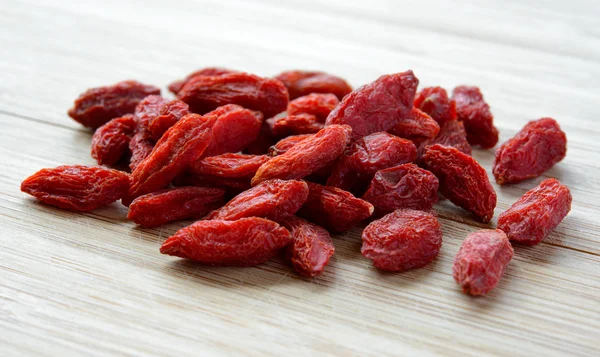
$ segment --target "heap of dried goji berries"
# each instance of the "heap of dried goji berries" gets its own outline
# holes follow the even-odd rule
[[[89,211],[120,199],[129,209],[128,218],[143,227],[156,227],[175,220],[196,219],[194,223],[176,232],[164,242],[159,252],[208,264],[247,266],[263,263],[279,252],[299,274],[311,277],[323,272],[335,250],[330,234],[345,232],[361,222],[369,223],[363,233],[362,254],[381,270],[398,271],[422,267],[435,259],[442,245],[442,229],[433,208],[440,194],[485,224],[493,218],[497,197],[484,168],[471,156],[472,146],[488,149],[497,145],[499,134],[489,107],[478,87],[457,86],[450,97],[443,87],[424,88],[417,94],[418,80],[411,71],[383,76],[355,90],[343,79],[323,72],[291,71],[269,78],[221,68],[205,68],[169,85],[176,99],[161,97],[159,88],[134,81],[124,81],[111,86],[90,89],[79,96],[67,114],[83,125],[94,129],[91,154],[101,166],[64,166],[41,170],[21,183],[21,190],[50,205],[73,211]],[[510,241],[530,245],[539,244],[570,211],[571,197],[569,190],[554,179],[547,179],[522,197],[498,218],[498,229],[479,230],[467,236],[456,257],[452,275],[466,293],[483,295],[495,287],[514,253]],[[539,176],[566,156],[566,137],[554,119],[545,118],[528,123],[524,129],[497,150],[493,170],[497,184],[513,183]]]

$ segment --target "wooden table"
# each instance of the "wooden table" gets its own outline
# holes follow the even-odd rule
[[[600,180],[600,122],[598,115],[600,84],[600,6],[595,1],[433,1],[403,4],[393,1],[190,1],[25,1],[3,0],[0,9],[0,226],[0,356],[240,355],[245,356],[339,355],[344,356],[417,355],[600,356]],[[126,219],[126,208],[117,203],[88,214],[75,214],[41,205],[19,191],[20,181],[40,168],[66,164],[94,164],[89,154],[90,133],[65,115],[74,98],[86,88],[132,78],[162,86],[200,67],[213,65],[235,68],[267,76],[292,68],[325,70],[347,78],[355,87],[371,81],[382,74],[413,69],[424,86],[440,85],[450,89],[461,83],[480,86],[492,108],[503,142],[515,134],[527,121],[550,115],[558,120],[569,137],[568,157],[542,177],[512,186],[498,187],[497,215],[544,178],[555,177],[570,187],[574,198],[571,213],[543,243],[533,248],[515,247],[515,256],[499,286],[485,298],[472,298],[461,293],[451,276],[451,262],[466,234],[484,226],[447,202],[436,205],[443,226],[444,243],[438,258],[425,268],[399,274],[380,273],[360,253],[360,229],[335,238],[336,253],[323,276],[303,280],[277,259],[253,268],[210,268],[159,254],[158,249],[163,240],[188,221],[153,229],[140,229]],[[474,157],[490,172],[494,151],[475,150]]]

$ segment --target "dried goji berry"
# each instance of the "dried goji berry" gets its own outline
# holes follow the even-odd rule
[[[301,114],[311,114],[315,116],[320,123],[324,123],[327,117],[334,108],[339,104],[339,100],[334,94],[328,93],[313,93],[308,95],[300,97],[289,102],[287,109],[287,114],[290,116]]]
[[[288,92],[284,85],[276,79],[264,78],[246,73],[230,73],[219,76],[197,76],[190,79],[177,94],[178,98],[187,103],[193,112],[205,113],[227,104],[237,104],[249,109],[261,111],[268,118],[286,110],[288,102]]]
[[[133,172],[139,164],[150,155],[154,147],[155,143],[149,136],[149,133],[146,131],[138,131],[132,138],[129,143],[129,148],[131,152],[130,164],[128,165]]]
[[[308,277],[313,277],[321,274],[324,270],[335,250],[332,240],[328,231],[321,227],[296,216],[290,216],[282,219],[281,224],[290,231],[292,238],[292,242],[286,247],[285,252],[286,259],[290,262],[297,273]]]
[[[167,130],[178,122],[181,118],[190,113],[189,110],[189,106],[185,103],[179,100],[171,100],[173,101],[166,102],[160,107],[159,112],[148,124],[147,128],[153,140],[158,141]]]
[[[442,194],[453,203],[462,208],[475,214],[483,222],[489,222],[493,216],[497,198],[496,194],[490,182],[485,169],[478,164],[473,158],[461,152],[456,148],[444,146],[437,144],[427,148],[425,153],[422,158],[426,168],[435,174],[439,180],[439,189]]]
[[[464,122],[468,140],[471,145],[479,145],[483,148],[491,148],[497,144],[499,137],[499,133],[497,129],[493,124],[493,117],[488,104],[484,101],[483,96],[478,87],[470,86],[459,86],[454,89],[452,98],[456,103],[457,120]]]
[[[371,204],[361,199],[357,198],[351,193],[338,188],[326,186],[311,182],[307,182],[309,190],[308,197],[302,208],[298,211],[298,215],[307,219],[333,232],[345,232],[361,221],[370,217],[374,209]]]
[[[464,240],[454,260],[453,267],[453,276],[455,280],[462,288],[463,292],[473,295],[485,295],[495,287],[503,275],[506,268],[512,258],[514,251],[505,233],[499,229],[495,230],[484,229],[469,234]]]
[[[127,218],[144,227],[154,227],[162,225],[168,222],[191,218],[201,218],[211,211],[223,205],[224,190],[216,188],[196,187],[181,187],[162,190],[147,194],[138,197],[131,203]]]
[[[537,245],[553,231],[567,215],[571,208],[572,196],[567,186],[562,185],[558,180],[551,178],[543,181],[536,187],[526,193],[506,211],[501,214],[498,219],[498,228],[503,230],[511,241],[526,245]]]
[[[231,70],[223,68],[212,67],[208,67],[191,73],[185,79],[181,80],[174,81],[173,83],[169,84],[168,88],[173,94],[177,95],[180,90],[182,89],[186,82],[195,77],[202,76],[218,76],[231,73],[237,73],[238,71]]]
[[[131,113],[118,118],[114,118],[96,130],[92,137],[91,146],[91,156],[101,165],[113,165],[119,161],[128,150],[128,146],[136,124]]]
[[[305,134],[316,133],[323,129],[324,124],[319,122],[316,116],[304,113],[303,114],[291,115],[279,118],[275,117],[267,120],[268,123],[274,136],[281,137],[291,135]]]
[[[86,212],[111,203],[121,198],[126,194],[130,180],[126,173],[102,167],[94,167],[79,165],[59,166],[55,168],[43,169],[23,181],[21,185],[21,191],[29,194],[46,204],[68,210]]]
[[[292,239],[290,234],[285,228],[274,222],[263,218],[253,217],[230,221],[221,220],[199,221],[189,226],[182,228],[164,242],[160,249],[160,253],[194,260],[205,264],[227,266],[252,266],[265,262],[275,255],[281,249],[290,243]]]
[[[130,80],[120,82],[111,86],[99,87],[90,89],[80,95],[75,101],[73,106],[68,112],[69,116],[86,127],[97,128],[114,118],[122,116],[133,112],[137,104],[144,98],[149,95],[156,94],[160,94],[160,89],[156,87],[135,81]]]
[[[274,145],[269,148],[269,154],[273,156],[281,155],[288,151],[291,148],[298,143],[303,140],[314,136],[314,134],[301,134],[299,135],[295,135],[287,137],[279,141]]]
[[[158,142],[148,157],[141,162],[131,174],[131,182],[128,197],[122,201],[126,205],[137,197],[166,187],[179,174],[189,167],[189,165],[200,157],[210,142],[212,134],[212,126],[216,120],[215,116],[203,117],[197,114],[188,114],[166,132]]]
[[[276,76],[275,78],[281,81],[286,87],[290,95],[290,99],[294,99],[299,97],[308,95],[312,93],[332,93],[340,100],[352,91],[352,87],[343,79],[323,72],[305,71],[293,70],[295,71],[286,71]]]
[[[419,148],[418,157],[421,158],[427,147],[437,144],[453,147],[470,156],[472,153],[472,149],[466,138],[466,133],[463,122],[458,121],[448,121],[442,125],[440,131],[436,137],[430,140],[424,141]]]
[[[439,123],[440,126],[449,121],[457,120],[456,105],[453,99],[449,99],[446,90],[440,87],[428,87],[421,90],[416,96],[414,102],[414,106],[426,113]]]
[[[136,132],[147,131],[150,123],[157,117],[160,115],[161,109],[168,101],[160,95],[151,95],[144,98],[138,104],[135,108],[134,114],[134,118],[137,124]]]
[[[357,89],[343,98],[340,104],[331,112],[326,121],[326,125],[337,124],[345,124],[352,127],[352,140],[356,140],[372,133],[390,130],[400,122],[402,118],[408,116],[413,106],[413,102],[418,82],[412,71],[381,76],[373,82]]]
[[[227,196],[231,197],[251,188],[251,184],[250,183],[251,177],[243,178],[223,178],[218,176],[206,175],[199,175],[191,171],[186,171],[175,178],[173,182],[174,185],[180,187],[190,186],[207,187],[221,188],[226,190]]]
[[[297,180],[278,180],[276,179],[263,182],[235,197],[224,206],[213,212],[206,218],[210,219],[233,220],[245,217],[262,217],[271,219],[278,221],[285,217],[295,214],[306,201],[308,194],[308,187],[305,182]]]
[[[269,161],[270,157],[266,155],[251,155],[232,153],[228,153],[209,157],[194,162],[191,167],[192,171],[199,175],[214,176],[222,178],[247,178],[248,182],[254,175],[260,166],[266,162]]]
[[[435,137],[440,132],[440,127],[436,121],[429,116],[429,115],[418,109],[413,107],[408,116],[402,118],[398,124],[392,128],[389,132],[394,135],[411,140],[416,145],[418,145],[424,141]]]
[[[375,208],[376,215],[381,215],[386,214],[400,208],[407,208],[419,210],[430,210],[437,201],[437,193],[439,185],[439,181],[432,173],[413,164],[405,164],[381,170],[376,173],[367,190],[362,198],[372,204]]]
[[[561,129],[558,123],[553,118],[543,118],[538,120],[529,122],[523,129],[512,138],[500,146],[496,152],[493,167],[493,173],[498,184],[516,183],[531,178],[538,177],[565,157],[567,149],[567,139],[565,134]]]
[[[380,269],[390,271],[404,271],[425,266],[436,257],[442,244],[442,233],[440,223],[435,215],[428,212],[409,209],[399,209],[369,224],[362,233],[362,246],[361,251],[362,255],[373,261],[374,266]]]
[[[275,178],[284,179],[301,179],[315,172],[324,167],[341,155],[350,138],[351,132],[350,127],[342,125],[330,125],[323,129],[313,137],[304,140],[296,144],[286,152],[273,158],[261,166],[252,180],[252,185],[255,185],[263,181]]]

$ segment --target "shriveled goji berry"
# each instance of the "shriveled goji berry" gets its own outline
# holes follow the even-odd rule
[[[92,137],[91,144],[91,156],[101,165],[113,165],[119,161],[128,150],[128,145],[135,128],[136,124],[131,113],[118,118],[114,118],[96,130]]]
[[[352,128],[352,141],[373,133],[390,130],[400,122],[402,118],[408,116],[413,106],[413,102],[418,82],[412,71],[386,75],[380,77],[372,83],[362,86],[346,96],[336,108],[331,112],[326,121],[326,125],[337,124],[346,124]]]
[[[493,216],[497,198],[496,194],[491,184],[484,168],[479,165],[473,158],[452,147],[443,146],[439,144],[436,144],[427,148],[422,158],[426,168],[436,175],[439,180],[439,189],[442,194],[454,204],[474,214],[483,222],[489,222]]]
[[[301,141],[305,139],[310,138],[314,136],[314,134],[302,134],[298,135],[289,136],[279,141],[274,145],[269,148],[269,154],[273,156],[282,155],[295,145]]]
[[[467,134],[467,139],[471,145],[479,145],[483,148],[491,148],[497,144],[499,137],[499,133],[497,129],[493,124],[493,117],[488,104],[484,101],[483,96],[478,87],[470,86],[459,86],[454,89],[452,98],[456,103],[457,120],[463,121]]]
[[[288,116],[291,116],[301,114],[311,114],[315,116],[318,122],[324,123],[327,117],[334,108],[339,104],[339,100],[334,94],[328,93],[311,93],[311,94],[297,98],[289,102],[287,109]]]
[[[155,142],[150,138],[148,131],[140,131],[134,134],[129,143],[129,147],[131,154],[130,162],[129,166],[132,172],[134,171],[139,164],[149,156],[155,146]]]
[[[285,217],[295,214],[306,201],[308,194],[308,187],[305,182],[297,180],[280,180],[276,179],[263,182],[235,197],[224,206],[219,209],[212,212],[207,218],[210,219],[233,220],[245,217],[262,217],[271,219],[278,221]]]
[[[363,220],[370,217],[374,209],[371,204],[361,199],[357,198],[351,193],[335,187],[325,186],[315,183],[307,182],[309,192],[306,201],[302,207],[298,212],[298,216],[303,217],[333,232],[341,233],[350,229],[358,223]]]
[[[457,120],[456,105],[455,100],[449,99],[446,89],[439,87],[428,87],[421,90],[416,96],[414,102],[414,106],[426,113],[432,118],[439,123],[440,126],[449,121]]]
[[[202,76],[218,76],[231,73],[238,73],[238,71],[223,68],[213,67],[209,67],[191,73],[184,79],[175,81],[169,84],[168,88],[173,94],[177,95],[186,83],[191,79],[195,77]]]
[[[261,166],[252,180],[252,185],[255,185],[263,181],[276,178],[283,179],[301,179],[313,173],[326,166],[337,158],[342,154],[351,134],[350,127],[343,125],[331,125],[326,127],[312,137],[299,142],[283,154],[273,158]]]
[[[418,157],[421,158],[427,148],[435,144],[439,144],[445,146],[453,147],[470,156],[472,153],[472,149],[466,138],[466,133],[463,122],[454,120],[455,121],[448,121],[442,125],[438,135],[434,138],[423,142],[419,148]]]
[[[512,138],[500,146],[496,152],[493,167],[493,173],[498,184],[518,183],[526,179],[537,177],[547,171],[566,156],[567,146],[567,138],[557,122],[551,118],[544,118],[529,122],[523,129]]]
[[[159,111],[155,117],[149,121],[147,128],[153,140],[158,141],[165,132],[182,118],[189,113],[189,106],[185,103],[179,100],[171,100],[173,101],[166,102],[160,107]]]
[[[218,176],[208,175],[199,175],[192,171],[187,171],[174,178],[173,185],[180,187],[191,186],[220,188],[225,189],[228,197],[234,196],[242,192],[251,188],[251,184],[250,183],[251,177],[243,178],[223,178]]]
[[[285,256],[287,261],[291,263],[295,271],[304,276],[311,277],[317,276],[323,272],[335,250],[332,240],[328,231],[321,227],[296,216],[290,216],[283,219],[280,223],[291,232],[292,242],[285,248]]]
[[[276,76],[275,78],[281,81],[286,87],[290,95],[290,99],[294,99],[299,97],[308,95],[312,93],[332,93],[340,100],[352,91],[352,87],[342,78],[322,72],[293,70],[284,72]]]
[[[68,112],[69,116],[86,127],[97,128],[114,118],[122,116],[133,112],[137,104],[144,98],[149,95],[160,94],[160,89],[156,87],[131,80],[120,82],[110,86],[99,87],[90,89],[80,95],[75,101],[73,106]]]
[[[289,115],[286,117],[279,118],[275,117],[267,120],[268,123],[274,136],[278,137],[282,137],[290,135],[294,135],[316,133],[323,129],[324,124],[319,122],[315,115],[303,113],[301,114],[293,115]]]
[[[288,93],[286,88],[279,80],[259,77],[248,73],[230,73],[218,76],[197,76],[190,79],[177,94],[178,98],[187,103],[193,112],[205,113],[227,104],[237,104],[249,109],[261,111],[265,117],[271,117],[286,110],[288,102]]]
[[[266,219],[255,217],[251,217],[232,221],[219,220],[201,221],[196,222],[189,226],[182,228],[164,242],[160,249],[160,253],[194,260],[206,264],[224,266],[253,266],[265,262],[275,255],[281,249],[290,243],[292,239],[290,234],[285,228],[274,222]]]
[[[536,187],[526,193],[506,211],[501,214],[498,219],[498,228],[503,230],[511,241],[526,245],[537,245],[549,235],[560,223],[567,215],[571,208],[572,196],[567,186],[563,185],[556,179],[551,178],[543,181]]]
[[[204,158],[193,163],[191,167],[192,171],[199,175],[217,176],[223,178],[248,178],[249,181],[254,175],[260,166],[269,160],[271,156],[263,155],[252,155],[232,153],[223,154]]]
[[[413,107],[409,114],[400,120],[401,121],[388,132],[399,137],[411,140],[417,146],[421,144],[425,140],[434,138],[440,132],[440,127],[436,121],[429,116],[429,115],[418,109]]]
[[[375,206],[375,214],[379,216],[401,208],[407,208],[419,210],[430,210],[438,200],[437,193],[439,185],[439,181],[432,173],[413,164],[405,164],[381,170],[376,173],[367,190],[362,198]]]
[[[121,198],[127,193],[129,178],[127,174],[119,171],[102,167],[95,167],[79,165],[59,166],[55,168],[43,169],[23,181],[21,185],[21,191],[30,194],[45,204],[68,210],[86,212],[111,203]]]
[[[212,134],[212,127],[217,118],[213,116],[205,117],[196,114],[188,114],[167,131],[158,142],[148,157],[141,162],[132,173],[128,197],[122,201],[126,205],[137,197],[166,187],[175,177],[186,169],[203,154],[210,142]]]
[[[217,188],[195,187],[179,187],[166,189],[143,195],[136,198],[130,205],[128,215],[128,219],[133,221],[137,224],[148,228],[162,225],[168,222],[192,218],[201,218],[211,211],[223,205],[224,194],[224,190]]]
[[[453,267],[453,276],[455,280],[461,287],[463,292],[473,295],[485,295],[495,287],[503,275],[506,268],[512,258],[514,251],[505,233],[501,229],[494,230],[484,229],[469,234],[464,240],[454,260]]]
[[[425,266],[436,257],[442,244],[442,233],[440,223],[435,215],[428,212],[409,209],[399,209],[369,224],[362,233],[362,246],[361,251],[362,255],[373,261],[374,266],[380,269],[390,271],[404,271]]]
[[[160,95],[151,95],[142,99],[135,108],[134,113],[134,119],[137,124],[136,132],[147,131],[150,124],[154,119],[160,115],[161,109],[168,101]]]

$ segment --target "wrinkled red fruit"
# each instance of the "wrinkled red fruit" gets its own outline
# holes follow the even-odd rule
[[[272,134],[276,137],[282,137],[290,135],[309,134],[318,132],[325,126],[318,121],[317,117],[311,114],[298,114],[296,115],[290,115],[286,117],[276,118],[272,118],[267,120],[271,129]]]
[[[304,276],[313,277],[321,274],[324,270],[335,250],[333,243],[329,234],[326,229],[295,216],[289,216],[282,220],[281,224],[290,231],[292,238],[292,242],[286,247],[285,252],[286,260],[291,263],[295,271]]]
[[[114,118],[122,116],[133,112],[137,104],[144,98],[149,95],[156,94],[160,94],[160,89],[150,85],[146,85],[136,81],[130,80],[120,82],[111,86],[99,87],[90,89],[80,95],[75,101],[73,106],[68,112],[69,116],[86,127],[97,128]]]
[[[94,167],[79,165],[59,166],[55,168],[41,170],[24,180],[21,185],[21,191],[31,195],[46,204],[68,210],[86,212],[111,203],[121,198],[127,192],[129,181],[128,175],[119,171],[101,167]]]
[[[432,173],[413,164],[405,164],[381,170],[376,173],[367,190],[362,198],[372,204],[375,208],[376,215],[381,215],[386,214],[400,208],[407,208],[419,210],[430,210],[438,200],[437,193],[439,185],[439,181]]]
[[[295,145],[286,152],[273,158],[261,166],[252,180],[252,185],[255,185],[263,181],[276,178],[283,179],[301,179],[315,172],[324,167],[341,155],[348,142],[351,132],[349,126],[337,125],[330,125],[323,129],[313,137],[304,140]]]
[[[363,243],[361,250],[362,255],[372,260],[375,267],[383,270],[399,272],[422,267],[432,261],[437,255],[442,244],[442,231],[436,216],[428,212],[406,209],[399,209],[371,223],[364,229],[362,236]]]
[[[416,96],[414,102],[414,106],[426,113],[432,118],[439,123],[440,126],[449,121],[456,120],[457,116],[456,109],[456,104],[453,99],[449,99],[446,90],[440,87],[428,87],[421,90]]]
[[[485,295],[495,287],[503,275],[506,268],[512,258],[514,251],[505,233],[501,230],[492,230],[484,229],[472,233],[467,236],[463,242],[454,260],[453,269],[453,276],[455,280],[461,287],[464,292],[471,295]]]
[[[493,173],[498,184],[518,183],[526,179],[537,177],[547,171],[566,156],[567,146],[567,138],[557,122],[551,118],[544,118],[529,122],[523,129],[512,138],[500,146],[496,152],[493,167]]]
[[[161,109],[168,101],[160,95],[150,95],[141,100],[135,108],[134,113],[134,119],[137,125],[136,132],[147,131],[150,124],[154,119],[160,115]],[[150,136],[149,132],[147,136]]]
[[[248,178],[248,180],[253,177],[259,167],[270,159],[270,157],[266,155],[251,155],[230,153],[208,157],[195,162],[191,167],[194,172],[199,175],[217,176],[223,178]]]
[[[491,148],[497,144],[499,137],[499,133],[497,129],[493,124],[493,116],[491,113],[489,105],[484,101],[483,96],[478,87],[470,86],[459,86],[454,89],[452,97],[456,104],[457,119],[464,122],[468,140],[471,145],[480,145],[483,149]]]
[[[442,194],[454,204],[474,214],[483,222],[489,222],[493,216],[497,199],[495,191],[489,181],[486,171],[471,157],[463,153],[452,147],[448,147],[437,144],[427,148],[425,153],[422,158],[426,168],[436,175],[439,180],[439,189]]]
[[[331,112],[326,121],[326,125],[337,124],[346,124],[352,128],[352,141],[356,140],[372,133],[390,130],[400,122],[402,118],[408,116],[413,106],[413,102],[418,82],[412,71],[382,76],[373,82],[357,89],[345,97],[339,105]]]
[[[284,85],[278,80],[267,78],[263,78],[247,73],[232,73],[219,76],[197,76],[190,79],[177,94],[178,98],[187,103],[190,107],[191,111],[199,113],[205,113],[227,104],[237,104],[249,109],[261,111],[265,117],[271,117],[286,110],[288,102],[288,94]]]
[[[119,161],[128,150],[128,146],[135,127],[135,122],[131,113],[118,118],[114,118],[96,130],[92,137],[91,144],[91,156],[101,165],[113,165]]]
[[[428,147],[437,144],[445,146],[453,147],[466,154],[467,155],[471,156],[473,150],[467,140],[463,122],[457,121],[449,121],[442,125],[439,134],[433,139],[424,141],[419,148],[418,157],[421,158],[427,148]]]
[[[212,130],[216,117],[210,116],[206,118],[196,114],[188,114],[166,132],[157,143],[150,155],[139,164],[132,173],[128,197],[122,201],[126,205],[137,197],[166,187],[175,177],[186,169],[201,156],[211,140]]]
[[[288,231],[275,222],[262,218],[252,217],[231,221],[217,220],[199,221],[178,231],[164,242],[160,249],[160,253],[194,260],[205,264],[225,266],[252,266],[265,262],[275,255],[278,251],[290,243],[292,239]]]
[[[400,122],[389,131],[390,133],[399,137],[411,140],[416,145],[418,145],[424,141],[435,137],[440,132],[440,127],[436,121],[429,116],[429,115],[418,109],[413,107],[408,116],[401,119]]]
[[[324,94],[322,93],[314,93],[300,97],[291,101],[288,105],[287,110],[287,114],[290,116],[301,114],[310,114],[315,116],[318,122],[324,123],[327,117],[334,108],[339,104],[339,100],[335,95],[328,93]]]
[[[308,95],[312,93],[332,93],[340,100],[352,91],[352,87],[347,82],[341,78],[322,72],[300,71],[296,70],[281,73],[275,77],[283,83],[289,92],[290,99],[294,99],[299,97]]]
[[[305,182],[296,180],[268,180],[238,195],[221,208],[211,213],[207,218],[209,219],[234,220],[246,217],[262,217],[278,221],[285,217],[295,214],[306,201],[308,194],[308,187]]]
[[[349,192],[333,187],[325,186],[315,183],[307,182],[309,190],[308,196],[302,208],[298,211],[298,215],[307,219],[312,222],[324,227],[330,231],[339,233],[347,231],[361,221],[371,216],[374,209],[371,204],[361,199],[357,198]]]
[[[224,190],[216,188],[194,187],[180,187],[162,190],[140,196],[131,203],[128,214],[128,219],[133,221],[137,224],[147,228],[160,226],[168,222],[192,218],[201,218],[211,211],[223,205]]]
[[[213,67],[209,67],[191,73],[184,79],[175,81],[168,86],[169,91],[176,95],[191,78],[202,76],[218,76],[231,73],[238,73],[238,71],[231,70],[223,68]]]
[[[154,147],[155,143],[149,136],[147,131],[138,131],[132,138],[129,143],[129,150],[131,151],[131,155],[130,162],[129,166],[132,172],[136,169],[139,164],[150,155]]]
[[[554,178],[550,178],[543,181],[536,187],[526,193],[506,211],[501,214],[498,219],[498,228],[503,230],[511,241],[526,245],[537,245],[549,235],[560,223],[567,215],[571,209],[572,197],[569,189]]]
[[[288,151],[291,148],[298,143],[303,140],[314,136],[314,134],[302,134],[300,135],[295,135],[287,137],[279,141],[274,145],[269,148],[269,154],[273,156],[281,155]]]
[[[147,128],[152,139],[158,141],[167,130],[178,122],[181,118],[190,113],[189,110],[189,106],[185,103],[179,100],[171,100],[173,101],[166,102],[160,107],[159,111],[155,117],[149,121]]]

